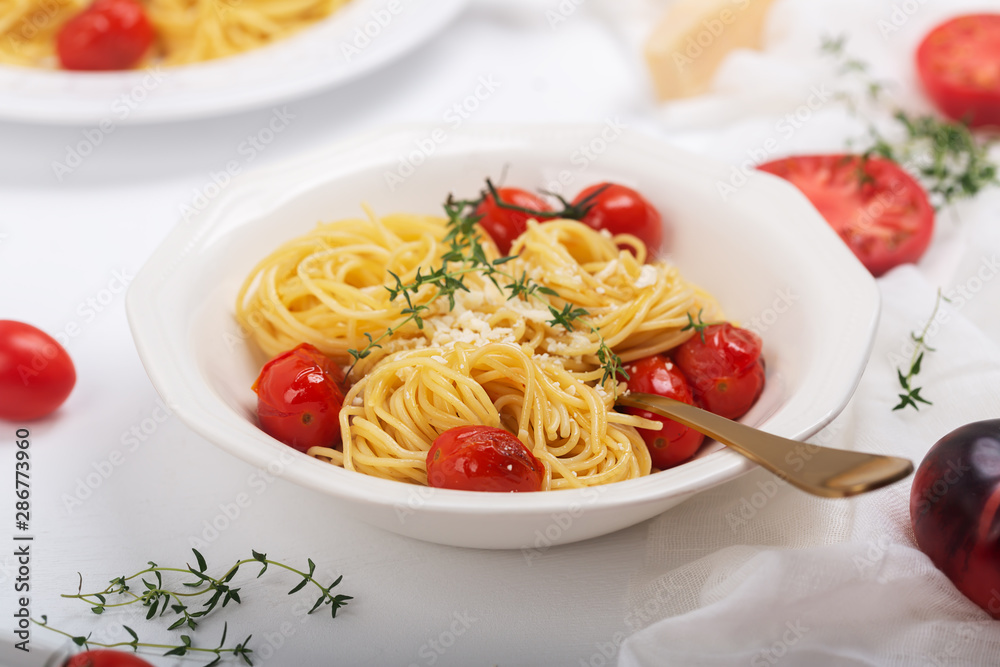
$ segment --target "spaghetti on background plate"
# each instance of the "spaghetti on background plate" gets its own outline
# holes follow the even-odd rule
[[[185,65],[234,55],[269,44],[293,34],[329,16],[346,4],[349,0],[143,0],[136,2],[128,0],[16,0],[0,0],[0,64],[51,68],[60,67],[60,60],[69,69],[123,69],[146,64]],[[59,36],[67,24],[87,12],[105,11],[108,17],[120,14],[123,3],[142,13],[152,29],[152,43],[130,64],[101,67],[69,67],[61,52],[57,55],[57,42],[65,50],[94,49],[115,50],[120,47],[94,35],[93,26],[82,27],[83,35]],[[117,41],[136,39],[133,26],[116,26],[112,20],[112,31],[120,29],[122,34],[111,35]]]

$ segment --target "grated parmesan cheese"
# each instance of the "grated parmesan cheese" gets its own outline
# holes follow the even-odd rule
[[[651,286],[656,284],[658,275],[656,268],[651,265],[647,264],[642,266],[639,276],[634,285],[636,289],[640,289]]]

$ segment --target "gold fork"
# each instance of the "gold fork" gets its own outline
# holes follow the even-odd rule
[[[825,497],[848,497],[877,489],[907,477],[914,469],[911,461],[897,457],[844,450],[803,443],[771,434],[719,416],[694,406],[661,396],[642,393],[630,393],[617,398],[617,404],[647,410],[690,427],[726,445],[800,489],[812,494]],[[804,445],[807,449],[805,455],[800,454]],[[792,456],[798,450],[799,454]]]

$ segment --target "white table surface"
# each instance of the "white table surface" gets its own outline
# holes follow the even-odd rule
[[[115,276],[133,276],[211,175],[240,156],[237,146],[268,123],[273,108],[194,122],[116,128],[75,171],[59,182],[52,168],[87,129],[0,122],[0,317],[29,322],[49,332],[71,331],[68,347],[79,377],[71,397],[54,416],[31,424],[32,487],[30,612],[74,633],[101,635],[123,621],[150,638],[159,638],[135,615],[92,616],[80,603],[58,598],[77,589],[77,572],[98,589],[114,576],[141,569],[149,559],[166,566],[190,561],[192,539],[200,539],[211,568],[222,568],[254,549],[299,567],[311,556],[321,572],[345,575],[339,591],[356,597],[337,617],[296,615],[293,605],[313,598],[284,596],[297,579],[274,572],[257,581],[246,571],[242,607],[227,613],[232,641],[254,633],[258,665],[575,665],[589,660],[626,628],[624,620],[630,575],[644,551],[645,525],[585,543],[552,549],[528,563],[520,552],[463,550],[414,541],[357,522],[324,497],[280,480],[262,485],[255,469],[215,448],[172,417],[158,423],[158,398],[136,355]],[[649,100],[644,73],[611,31],[584,8],[553,29],[544,16],[555,2],[475,1],[446,31],[410,56],[354,84],[277,106],[294,116],[289,125],[246,169],[269,165],[302,151],[392,123],[441,120],[449,108],[473,92],[480,77],[491,77],[500,85],[468,121],[601,121],[616,117],[638,128]],[[13,500],[3,495],[4,545],[0,559],[1,639],[13,639]],[[65,640],[36,626],[31,634],[32,664],[40,664],[44,647],[65,647]],[[15,423],[0,422],[0,460],[12,472]],[[251,500],[231,522],[218,517],[244,493]],[[214,643],[222,626],[207,622],[196,638]],[[186,660],[149,658],[160,665],[205,664]],[[213,522],[229,526],[215,537],[205,528]],[[94,483],[114,456],[110,474]],[[94,298],[100,311],[85,305]],[[143,440],[129,438],[135,428]]]
[[[338,591],[355,597],[336,619],[301,614],[311,595],[284,596],[298,579],[275,570],[255,581],[252,568],[241,574],[243,604],[203,624],[195,642],[213,644],[227,618],[232,642],[254,634],[255,665],[611,665],[622,637],[653,620],[633,614],[660,569],[743,548],[745,533],[727,529],[725,539],[698,539],[700,522],[723,521],[704,496],[725,497],[724,486],[655,519],[603,538],[548,550],[529,561],[520,551],[479,551],[433,545],[390,534],[354,520],[327,498],[262,473],[217,449],[162,412],[131,341],[119,282],[135,274],[201,188],[233,159],[247,172],[355,134],[410,121],[443,122],[450,107],[474,92],[483,76],[499,84],[466,122],[614,121],[673,139],[735,165],[774,131],[772,120],[739,122],[740,107],[726,128],[670,134],[671,115],[657,109],[636,51],[583,0],[473,0],[450,28],[405,59],[345,87],[257,111],[185,123],[117,127],[74,172],[59,180],[53,168],[88,129],[0,122],[0,318],[27,321],[51,333],[65,332],[79,378],[74,393],[54,416],[31,424],[31,613],[71,632],[120,641],[122,621],[134,627],[145,641],[167,637],[132,612],[93,615],[78,602],[58,597],[76,590],[80,571],[89,590],[142,568],[149,559],[168,566],[191,561],[191,545],[198,545],[215,573],[255,549],[299,568],[311,557],[323,577],[345,576]],[[995,191],[965,223],[961,244],[950,217],[919,269],[930,284],[960,285],[1000,243],[995,221],[1000,199]],[[12,472],[6,474],[0,506],[0,666],[11,659],[2,646],[14,639],[14,546]],[[940,393],[928,424],[940,423],[939,432],[996,413],[996,398],[964,387],[962,397]],[[962,313],[998,344],[1000,286],[993,282]],[[825,110],[781,149],[841,147],[843,135],[825,124],[836,115]],[[292,116],[288,126],[249,164],[239,145],[266,126],[276,110]],[[903,313],[887,300],[890,328],[878,348],[880,364],[926,309]],[[776,541],[786,545],[800,502],[794,494],[770,505]],[[42,665],[48,649],[66,648],[66,640],[35,626],[26,665]],[[13,471],[14,431],[23,424],[0,422],[0,470]],[[733,507],[767,479],[756,472],[730,483]],[[695,608],[709,597],[693,583],[676,592],[687,608]],[[883,285],[890,295],[917,278],[912,267]],[[204,662],[145,656],[157,665],[196,665]],[[907,29],[913,35],[934,18],[922,13]],[[568,19],[550,26],[551,13],[563,7]],[[829,541],[821,536],[793,543],[796,548]],[[679,110],[697,121],[698,104]],[[661,559],[655,547],[664,542],[673,550]],[[827,4],[830,20],[850,22]],[[854,607],[834,612],[850,618]],[[744,610],[749,623],[758,610]]]

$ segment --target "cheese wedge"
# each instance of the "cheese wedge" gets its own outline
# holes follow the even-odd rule
[[[759,48],[765,20],[773,0],[677,0],[670,7],[647,41],[644,52],[653,80],[657,96],[662,100],[694,96],[706,92],[717,69],[723,60],[732,50],[740,48]]]

